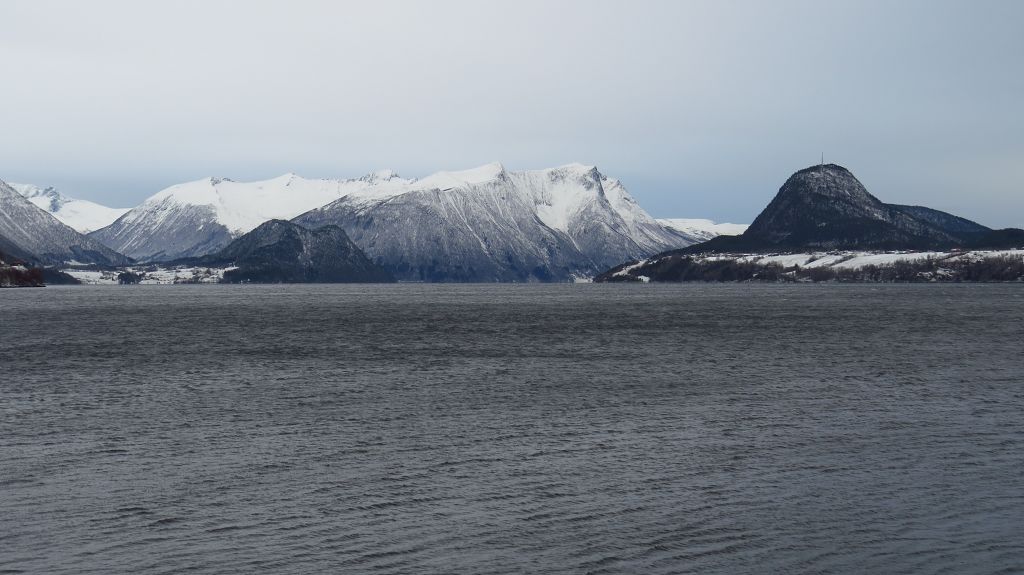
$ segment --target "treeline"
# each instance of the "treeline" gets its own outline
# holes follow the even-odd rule
[[[640,275],[657,282],[787,282],[912,283],[939,282],[1008,282],[1024,280],[1024,258],[1018,257],[998,256],[981,259],[953,258],[930,258],[912,261],[900,260],[888,265],[868,265],[856,268],[782,266],[776,263],[763,264],[730,259],[710,260],[674,255],[646,265],[635,275],[606,275],[599,277],[597,281],[642,281]]]
[[[0,250],[0,287],[39,287],[44,285],[43,271],[39,268],[29,267],[29,263],[17,258],[6,254]]]
[[[0,251],[0,287],[43,287],[49,284],[76,284],[81,283],[71,276],[65,273],[52,268],[34,266],[28,262]]]
[[[29,268],[0,265],[0,287],[41,287],[45,285],[43,270],[40,268]]]
[[[890,265],[884,266],[870,265],[855,269],[825,269],[834,273],[834,277],[812,281],[828,281],[832,278],[836,281],[913,283],[942,281],[949,282],[1008,282],[1024,280],[1024,257],[995,256],[982,259],[970,259],[966,258],[946,259],[930,258],[914,261],[897,261]]]

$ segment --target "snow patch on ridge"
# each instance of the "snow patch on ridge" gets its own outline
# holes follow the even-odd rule
[[[596,186],[587,186],[586,177],[595,168],[578,164],[569,164],[564,166],[548,169],[527,171],[514,174],[513,178],[517,186],[527,191],[535,205],[538,217],[549,228],[569,233],[571,224],[587,205],[598,200]]]
[[[182,205],[209,206],[214,210],[216,221],[224,226],[234,234],[241,234],[250,231],[262,223],[271,219],[290,219],[304,212],[337,199],[341,194],[339,182],[328,180],[308,180],[292,174],[285,174],[273,179],[249,183],[235,182],[229,179],[209,178],[172,186],[158,193],[144,203],[142,207],[149,207]]]

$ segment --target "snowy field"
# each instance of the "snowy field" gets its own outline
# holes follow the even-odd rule
[[[1008,250],[938,251],[913,252],[905,251],[884,252],[870,251],[843,251],[784,254],[713,254],[694,256],[695,260],[699,262],[733,261],[763,265],[775,264],[787,269],[798,267],[806,269],[823,268],[854,270],[871,266],[884,267],[891,266],[898,262],[916,262],[930,259],[942,262],[975,261],[1003,257],[1020,258],[1024,261],[1024,249],[1012,249]],[[625,277],[649,264],[657,262],[657,257],[629,264],[615,273],[614,276]],[[647,281],[644,276],[636,276],[642,281]]]
[[[757,263],[762,265],[777,264],[785,268],[799,267],[804,268],[815,268],[828,267],[838,269],[859,269],[870,265],[879,266],[890,266],[899,261],[913,262],[930,259],[945,261],[970,260],[980,260],[998,257],[1016,257],[1024,259],[1024,249],[972,251],[880,252],[852,251],[823,252],[788,254],[725,254],[696,258],[700,261],[711,261],[734,260],[746,263]],[[638,264],[626,269],[632,269],[642,264]]]
[[[236,268],[215,268],[195,267],[161,268],[138,267],[125,270],[106,271],[71,269],[60,270],[87,285],[119,285],[118,275],[123,271],[128,271],[142,276],[139,284],[162,285],[167,285],[187,283],[217,283],[222,279],[225,272]]]
[[[787,254],[720,254],[696,257],[696,261],[734,261],[764,265],[777,264],[786,269],[798,267],[806,269],[823,268],[850,270],[861,269],[868,266],[887,267],[901,261],[914,262],[930,259],[942,262],[976,261],[1000,257],[1007,257],[1024,259],[1024,249],[986,250],[972,251],[882,252],[848,251]],[[118,285],[118,274],[122,271],[128,271],[141,275],[140,284],[167,285],[189,283],[219,283],[225,272],[235,268],[180,267],[172,268],[133,267],[126,270],[106,271],[71,269],[60,270],[88,285]],[[654,258],[633,263],[616,272],[614,276],[627,276],[646,265],[655,262]],[[574,277],[573,281],[577,283],[589,282],[592,278]],[[641,281],[648,281],[646,276],[636,276]]]

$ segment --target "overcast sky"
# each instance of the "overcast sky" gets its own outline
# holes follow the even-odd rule
[[[410,177],[501,160],[509,169],[543,168],[578,160],[622,180],[641,204],[657,217],[709,217],[721,221],[750,222],[790,174],[820,158],[847,166],[883,201],[929,205],[996,226],[1024,226],[1024,9],[1023,1],[618,1],[532,1],[188,2],[3,0],[0,7],[0,180],[56,185],[73,195],[117,206],[132,206],[167,185],[211,175],[254,181],[292,171],[308,177],[353,177],[385,167]]]

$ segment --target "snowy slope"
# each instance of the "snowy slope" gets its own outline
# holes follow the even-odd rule
[[[538,217],[549,227],[566,233],[586,252],[587,237],[602,235],[619,238],[616,242],[623,249],[650,252],[666,245],[694,244],[695,238],[685,237],[661,225],[641,208],[618,180],[609,178],[600,173],[596,167],[579,164],[570,164],[561,167],[509,174],[514,186],[534,200]]]
[[[311,211],[293,220],[298,224],[312,228],[328,225],[340,226],[367,255],[384,266],[400,280],[423,281],[542,281],[569,278],[580,265],[589,263],[566,234],[549,228],[537,217],[535,204],[528,195],[515,192],[503,171],[490,180],[469,177],[468,182],[452,184],[450,177],[459,178],[457,173],[447,173],[440,188],[435,179],[423,187],[411,186],[398,193],[385,197],[369,198],[366,193],[347,196],[322,208]]]
[[[460,172],[443,172],[419,180],[391,181],[383,189],[361,190],[297,218],[298,223],[312,227],[329,224],[340,225],[367,254],[385,264],[399,279],[435,281],[558,281],[591,274],[624,257],[637,257],[695,243],[696,239],[666,228],[643,211],[618,181],[605,177],[593,166],[574,164],[549,169],[513,172],[496,163]]]
[[[16,247],[23,257],[28,256],[45,264],[59,264],[67,262],[94,263],[104,265],[122,265],[128,263],[127,258],[64,224],[4,183],[0,181],[0,237],[8,247]]]
[[[86,200],[71,198],[62,194],[54,187],[42,187],[31,184],[9,183],[8,185],[37,206],[51,214],[63,223],[82,233],[87,233],[107,226],[129,210],[129,208],[112,208]]]
[[[670,219],[659,219],[658,222],[664,226],[699,239],[699,241],[705,241],[720,235],[741,235],[747,228],[748,224],[717,223],[708,219],[693,219],[674,218]]]
[[[378,174],[358,180],[310,180],[290,173],[270,180],[248,183],[236,182],[229,179],[210,178],[171,187],[158,193],[145,203],[161,204],[169,200],[181,204],[212,207],[217,221],[234,234],[242,234],[251,231],[261,224],[272,219],[290,219],[310,209],[324,205],[346,194],[374,187],[388,181],[394,176],[387,173],[383,178]]]
[[[268,180],[246,183],[219,178],[208,178],[172,186],[152,196],[109,226],[93,233],[92,237],[115,249],[141,260],[156,259],[164,260],[209,254],[224,248],[233,240],[271,219],[291,219],[300,214],[349,194],[387,188],[388,183],[399,178],[386,170],[355,180],[304,179],[292,173]]]

